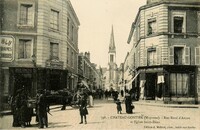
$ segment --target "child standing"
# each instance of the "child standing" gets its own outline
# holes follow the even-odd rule
[[[118,113],[122,114],[122,111],[121,102],[118,98],[116,101],[117,107],[117,113],[120,114]]]
[[[87,124],[86,114],[87,115],[88,115],[87,104],[87,99],[85,98],[88,98],[84,95],[82,95],[79,103],[80,103],[79,106],[80,104],[79,112],[80,110],[81,122],[78,124],[82,124],[83,122],[83,116],[85,120],[85,124]]]

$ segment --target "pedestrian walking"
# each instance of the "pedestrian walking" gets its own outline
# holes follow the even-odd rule
[[[120,114],[118,113],[122,114],[122,110],[121,103],[120,99],[118,99],[116,100],[117,108],[117,113]]]
[[[130,95],[128,91],[129,90],[126,90],[125,95],[125,103],[126,113],[130,114],[133,113],[132,110],[133,109],[132,100]]]
[[[85,121],[85,124],[87,124],[87,119],[86,115],[88,115],[87,104],[87,96],[83,94],[82,94],[79,101],[79,106],[80,108],[79,109],[81,118],[81,122],[78,124],[83,124],[83,117]]]
[[[124,97],[124,91],[123,90],[119,91],[121,92],[121,97]]]
[[[109,96],[108,92],[109,93],[107,89],[106,89],[104,93],[105,97],[105,99],[108,99],[108,94]]]
[[[19,94],[19,98],[18,96],[19,100],[19,105],[18,103],[19,107],[18,105],[19,113],[19,122],[22,128],[25,128],[26,126],[25,122],[26,124],[26,122],[27,108],[28,110],[27,103],[27,96],[24,88],[23,87]]]
[[[47,129],[48,125],[48,118],[47,113],[49,110],[49,109],[46,103],[46,98],[43,90],[39,90],[38,93],[38,95],[36,101],[36,107],[37,111],[36,112],[38,117],[39,123],[39,128],[44,128],[45,125]]]
[[[20,127],[20,95],[21,89],[20,89],[16,91],[16,95],[14,96],[12,101],[11,102],[11,111],[13,115],[13,121],[12,126],[15,127]]]

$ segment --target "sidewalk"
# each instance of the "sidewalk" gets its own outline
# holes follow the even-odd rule
[[[142,105],[155,106],[160,107],[164,107],[179,108],[200,108],[200,104],[195,104],[197,105],[193,104],[164,104],[163,102],[157,101],[142,100],[138,101],[133,102],[133,104]]]
[[[4,110],[6,111],[1,111],[0,114],[0,116],[11,115],[12,114],[11,110]],[[57,105],[53,106],[50,106],[50,110],[57,109],[62,107],[62,105]]]

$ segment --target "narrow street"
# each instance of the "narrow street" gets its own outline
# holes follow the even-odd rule
[[[94,107],[88,108],[89,114],[87,117],[87,124],[79,124],[80,121],[79,110],[76,108],[67,107],[67,109],[63,111],[60,110],[60,108],[52,109],[51,112],[52,116],[48,114],[49,123],[49,127],[44,129],[54,130],[52,129],[60,130],[64,130],[68,129],[79,130],[88,129],[92,130],[121,129],[136,129],[134,130],[150,129],[165,130],[163,129],[184,130],[199,130],[200,126],[200,122],[199,117],[200,113],[199,109],[195,108],[175,108],[163,107],[153,106],[135,105],[134,114],[125,114],[125,103],[122,104],[122,110],[123,108],[122,114],[117,114],[116,108],[116,104],[111,101],[101,100],[95,100],[95,104]],[[12,127],[12,116],[8,115],[0,118],[2,125],[0,128],[4,130],[12,129],[15,130],[19,129],[23,129],[23,128]],[[33,117],[31,123],[33,127],[27,127],[24,129],[30,130],[34,130],[38,128],[35,122],[35,117]]]

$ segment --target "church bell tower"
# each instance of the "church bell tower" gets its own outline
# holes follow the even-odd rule
[[[113,25],[112,28],[111,32],[110,41],[108,55],[108,65],[109,69],[108,67],[109,73],[109,79],[110,87],[115,88],[115,85],[117,81],[115,80],[117,80],[116,75],[117,77],[117,72],[115,71],[117,71],[116,56],[116,50],[114,36]]]

